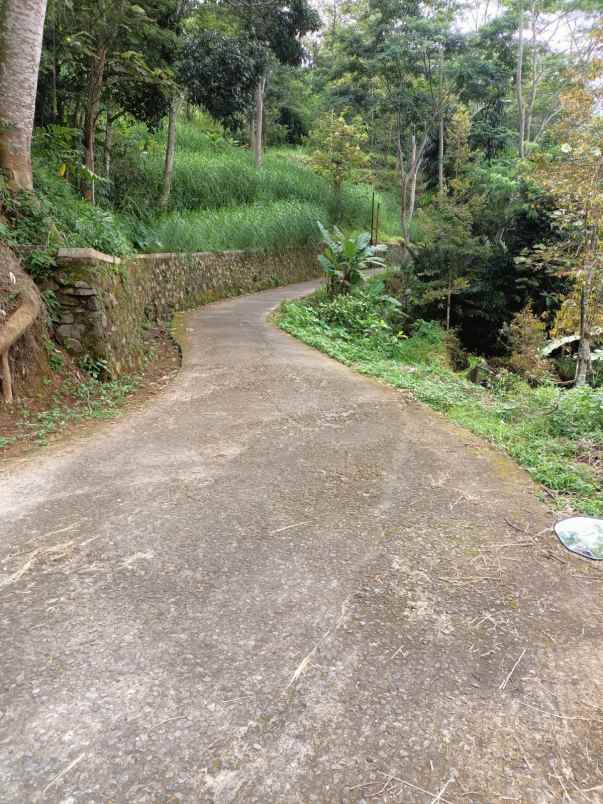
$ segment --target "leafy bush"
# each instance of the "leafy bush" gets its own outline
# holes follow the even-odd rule
[[[91,247],[109,254],[120,256],[131,252],[132,246],[127,236],[123,223],[111,212],[92,205],[80,198],[67,180],[37,158],[34,163],[35,198],[26,193],[14,196],[7,191],[2,179],[0,179],[0,207],[8,221],[8,225],[0,225],[0,238],[13,247],[26,246],[38,246],[25,257],[26,267],[36,280],[40,280],[54,269],[54,257],[56,250],[62,247]]]
[[[596,433],[603,441],[603,391],[586,387],[569,389],[559,394],[558,403],[554,410],[550,415],[550,430],[553,435],[564,436],[570,438],[578,438],[591,437]]]
[[[510,323],[502,330],[507,339],[511,352],[509,364],[512,369],[531,383],[537,383],[551,378],[550,364],[540,356],[540,352],[546,341],[546,327],[543,321],[538,318],[534,314],[530,303],[519,312],[514,315]]]

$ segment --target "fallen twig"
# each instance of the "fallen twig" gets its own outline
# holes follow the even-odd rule
[[[523,747],[516,735],[513,735],[514,738],[519,748],[525,763],[529,770],[532,772],[533,768],[526,755]]]
[[[242,700],[246,700],[250,698],[254,697],[254,694],[251,694],[243,696],[237,698],[227,699],[222,701],[222,704],[237,702]]]
[[[392,774],[387,774],[381,771],[377,771],[382,775],[403,785],[432,797],[432,799],[439,794],[427,790],[423,788],[398,777]],[[453,804],[450,801],[440,796],[439,801],[445,804]]]
[[[580,788],[580,792],[583,793],[593,792],[598,791],[603,789],[603,783],[596,786],[590,788],[584,789],[585,788]]]
[[[374,785],[381,784],[383,783],[377,779],[376,781],[366,782],[355,785],[347,788],[348,791],[351,791]]]
[[[149,726],[148,729],[150,731],[155,730],[160,727],[170,722],[187,718],[188,716],[185,714],[181,714],[183,715],[173,716],[168,718],[158,723]]]
[[[84,758],[85,752],[81,754],[74,760],[62,771],[49,782],[42,792],[42,796],[54,785],[55,785],[71,770]]]
[[[524,536],[528,536],[529,535],[527,531],[527,529],[523,529],[519,527],[519,526],[515,524],[509,519],[505,517],[504,520],[509,527],[520,533]]]
[[[393,780],[393,777],[389,776],[388,776],[385,782],[381,788],[380,790],[379,790],[375,793],[370,796],[372,798],[376,798],[384,794],[389,786]]]
[[[442,797],[443,794],[451,783],[454,781],[454,772],[449,778],[436,796],[429,804],[437,804],[437,802],[441,802],[443,800]]]
[[[525,647],[521,654],[511,669],[507,676],[501,684],[499,688],[501,691],[505,689],[514,672],[521,661],[527,650]]]
[[[403,643],[390,657],[390,661],[394,659],[402,650],[404,646],[405,643]]]
[[[44,548],[37,548],[32,552],[31,556],[17,571],[0,582],[0,590],[1,590],[17,582],[22,576],[26,574],[40,556],[46,554],[56,553],[66,549],[73,545],[73,541],[69,541],[52,547]]]
[[[577,721],[594,722],[603,724],[603,720],[595,718],[580,716],[566,716],[540,708],[523,701],[523,705],[540,712],[559,719],[569,721]]]
[[[488,576],[466,577],[461,577],[449,578],[438,576],[439,580],[452,583],[467,583],[471,582],[492,581],[497,581],[501,579],[494,577]]]
[[[308,524],[312,521],[310,520],[307,521],[299,522],[269,532],[269,535],[275,535],[288,530]]]

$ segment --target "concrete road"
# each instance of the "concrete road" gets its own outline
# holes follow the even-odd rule
[[[549,530],[553,517],[538,500],[527,476],[500,455],[405,396],[350,371],[273,328],[265,318],[282,299],[308,293],[308,284],[213,304],[184,317],[185,357],[178,380],[145,407],[87,437],[4,467],[0,495],[0,802],[86,803],[207,802],[592,802],[603,801],[603,575],[600,568],[563,552]]]

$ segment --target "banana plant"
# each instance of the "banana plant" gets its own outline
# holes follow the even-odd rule
[[[385,264],[383,258],[378,255],[385,252],[386,246],[372,246],[369,233],[364,232],[356,236],[346,237],[339,228],[334,227],[332,235],[319,221],[318,225],[322,235],[322,243],[323,249],[318,259],[327,277],[327,285],[329,294],[333,296],[349,293],[352,289],[364,283],[364,277],[362,271],[370,266],[383,268]]]

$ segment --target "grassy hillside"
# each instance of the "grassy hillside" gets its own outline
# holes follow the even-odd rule
[[[136,132],[122,131],[122,145],[129,138],[111,190],[112,202],[127,225],[134,245],[141,250],[195,251],[252,248],[272,250],[318,242],[319,235],[316,220],[332,225],[336,206],[334,193],[325,180],[313,171],[303,150],[273,149],[267,151],[262,169],[256,168],[250,151],[230,141],[202,118],[192,122],[180,121],[178,131],[178,142],[170,209],[161,215],[156,206],[162,186],[165,133],[162,129],[152,138],[144,137],[135,153]],[[347,229],[370,229],[372,191],[369,184],[345,187],[341,225]],[[381,232],[394,237],[398,230],[395,198],[379,197],[382,205]]]
[[[165,129],[151,135],[145,127],[122,122],[116,131],[111,182],[101,178],[96,182],[96,207],[83,200],[77,189],[77,170],[71,166],[67,129],[39,132],[34,153],[35,181],[40,204],[30,209],[14,210],[15,227],[9,234],[14,244],[44,244],[49,248],[87,246],[119,256],[134,251],[192,251],[242,249],[276,250],[319,242],[318,221],[331,226],[334,222],[336,203],[332,188],[310,167],[308,154],[302,149],[267,149],[264,166],[258,171],[249,150],[226,138],[216,125],[200,115],[194,122],[180,121],[172,193],[168,210],[159,211],[165,148]],[[369,183],[345,186],[340,225],[348,231],[370,229],[372,189]],[[397,198],[381,193],[377,199],[381,204],[380,231],[385,238],[398,235]],[[5,206],[16,203],[6,195]]]

